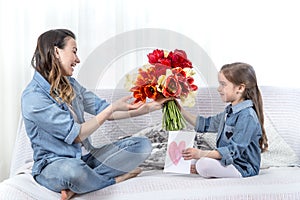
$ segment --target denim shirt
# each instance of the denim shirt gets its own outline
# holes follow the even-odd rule
[[[41,170],[48,164],[58,159],[65,158],[73,158],[82,159],[81,143],[74,143],[75,138],[79,135],[81,126],[80,124],[84,122],[84,112],[87,112],[93,115],[97,114],[103,110],[109,105],[106,101],[99,98],[95,94],[81,86],[75,79],[70,77],[68,78],[72,86],[75,93],[75,98],[72,102],[72,106],[77,117],[78,123],[76,123],[66,103],[60,103],[50,96],[50,85],[39,72],[35,71],[33,78],[23,92],[21,100],[22,113],[27,134],[30,139],[33,151],[33,155],[34,163],[32,171],[33,176],[40,174]],[[86,144],[87,148],[92,148],[87,138],[83,143]]]
[[[236,167],[243,177],[253,176],[259,173],[261,157],[261,151],[259,141],[262,135],[261,126],[256,113],[253,107],[253,102],[250,100],[246,100],[233,106],[231,104],[226,107],[225,111],[214,116],[206,118],[199,116],[197,117],[195,129],[198,132],[217,132],[217,140],[216,149],[221,155],[221,164],[225,166],[232,164]]]

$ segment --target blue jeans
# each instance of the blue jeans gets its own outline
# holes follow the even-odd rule
[[[145,137],[132,137],[120,140],[102,147],[93,149],[90,153],[80,159],[72,158],[66,158],[60,159],[49,164],[43,169],[39,175],[35,176],[35,180],[39,183],[52,191],[59,192],[64,189],[69,189],[74,192],[80,194],[97,190],[115,184],[115,177],[122,175],[134,169],[142,163],[150,154],[152,149],[151,142]]]

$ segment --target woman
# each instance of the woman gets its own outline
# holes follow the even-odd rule
[[[77,46],[74,35],[70,30],[62,29],[46,31],[38,39],[32,62],[35,72],[33,78],[22,94],[22,112],[27,133],[30,139],[34,153],[34,162],[32,173],[35,180],[40,184],[53,191],[61,192],[61,199],[69,199],[76,193],[80,194],[97,190],[128,179],[138,175],[141,171],[138,167],[149,155],[151,151],[151,144],[146,137],[132,137],[117,141],[99,148],[95,148],[90,144],[88,137],[106,121],[136,116],[160,109],[165,100],[151,102],[146,104],[140,103],[133,104],[127,103],[131,97],[124,97],[111,104],[100,98],[80,85],[72,76],[74,68],[80,61],[77,55]],[[84,121],[84,111],[94,115],[92,119]],[[82,145],[90,152],[86,155],[82,155]]]

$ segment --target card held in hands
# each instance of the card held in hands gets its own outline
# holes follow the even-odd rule
[[[195,132],[187,131],[179,130],[181,131],[169,131],[169,133],[167,149],[165,161],[164,172],[168,172],[186,174],[190,174],[190,170],[191,160],[184,160],[182,156],[182,151],[187,148],[193,147],[195,135]]]

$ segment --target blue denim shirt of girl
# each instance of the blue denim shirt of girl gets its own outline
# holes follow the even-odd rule
[[[22,108],[22,113],[27,134],[30,138],[34,154],[33,155],[34,163],[32,171],[33,176],[40,174],[41,170],[48,164],[58,159],[65,158],[74,158],[81,159],[82,155],[81,144],[75,144],[74,141],[79,134],[81,126],[80,124],[84,122],[84,111],[94,115],[95,115],[102,111],[109,105],[106,101],[101,99],[94,94],[83,87],[73,78],[69,77],[69,80],[72,86],[76,96],[72,102],[72,106],[77,117],[78,123],[74,121],[74,119],[68,107],[65,103],[60,103],[50,96],[50,84],[36,70],[33,78],[23,92],[21,100]],[[87,140],[85,141],[89,144]]]
[[[246,100],[236,105],[228,105],[224,112],[218,114],[218,115],[205,118],[201,116],[197,117],[195,129],[198,132],[217,132],[217,146],[216,150],[222,155],[221,164],[225,166],[232,164],[236,167],[243,177],[253,176],[259,173],[261,157],[261,151],[259,141],[262,135],[261,126],[256,113],[253,107],[253,102],[250,100]]]

